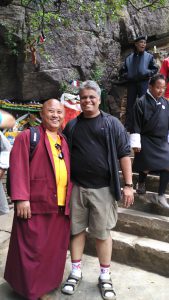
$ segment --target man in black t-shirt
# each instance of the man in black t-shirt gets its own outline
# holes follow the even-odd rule
[[[116,225],[117,219],[117,204],[116,200],[120,200],[121,194],[118,171],[118,158],[121,167],[125,183],[123,190],[124,207],[129,207],[134,201],[133,195],[131,163],[129,155],[130,153],[130,147],[127,133],[120,121],[110,115],[99,110],[101,90],[95,81],[86,81],[80,87],[80,100],[82,111],[81,115],[75,119],[69,122],[64,130],[64,133],[68,140],[71,156],[71,178],[74,184],[71,200],[71,214],[72,230],[71,248],[72,270],[62,289],[62,293],[73,295],[82,278],[81,265],[81,260],[85,244],[85,239],[86,227],[90,234],[95,238],[98,257],[100,265],[99,286],[103,299],[115,299],[115,294],[110,275],[110,265],[112,250],[112,239],[109,231]]]

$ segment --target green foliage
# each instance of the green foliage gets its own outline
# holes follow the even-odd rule
[[[62,81],[60,85],[60,89],[61,93],[67,92],[67,89],[68,85],[66,81]]]
[[[134,8],[138,11],[140,11],[144,9],[145,8],[149,8],[153,10],[161,8],[167,8],[167,7],[169,8],[168,4],[168,0],[144,0],[140,1],[134,0],[129,1],[130,0],[126,1],[128,3],[134,7],[132,8]]]
[[[40,52],[44,58],[45,58],[48,63],[51,63],[51,55],[43,52],[43,53]]]
[[[145,8],[153,9],[154,10],[160,8],[169,8],[168,0],[140,0],[142,1],[134,0],[70,0],[21,0],[16,4],[27,9],[27,26],[29,29],[26,35],[25,39],[26,43],[29,42],[30,37],[36,39],[40,32],[43,31],[45,34],[50,33],[51,27],[58,28],[61,26],[69,27],[71,24],[71,20],[75,18],[77,22],[79,16],[84,15],[84,14],[95,23],[97,27],[102,26],[107,19],[115,20],[123,15],[123,10],[124,6],[131,6],[136,12],[141,11]],[[16,44],[9,33],[7,40],[11,46],[13,50],[11,51],[15,52]]]
[[[104,64],[98,63],[100,64],[98,64],[92,68],[91,72],[90,79],[95,81],[99,84],[101,84],[101,81],[103,77],[105,71],[105,67]]]
[[[73,86],[72,81],[79,81],[79,75],[77,71],[73,70],[69,70],[67,73],[66,77],[65,77],[66,79],[61,81],[60,88],[60,92],[61,94],[65,92],[67,93],[74,94],[74,95],[78,94],[79,90],[79,88],[75,86]]]
[[[7,45],[10,50],[10,53],[13,55],[17,55],[19,54],[18,45],[15,38],[14,33],[14,31],[13,30],[9,30],[5,32],[4,35],[5,44]]]
[[[113,20],[117,19],[118,17],[122,15],[122,11],[124,6],[129,5],[133,7],[136,11],[140,11],[147,7],[151,9],[156,9],[162,7],[166,7],[168,4],[168,0],[140,0],[142,1],[134,0],[85,0],[25,0],[21,0],[21,5],[29,9],[30,13],[30,21],[31,33],[35,32],[39,30],[43,30],[47,28],[51,23],[56,26],[69,26],[71,21],[69,17],[72,13],[75,14],[77,13],[82,15],[85,14],[89,16],[95,22],[98,27],[109,18]]]
[[[60,89],[61,94],[64,93],[69,93],[75,95],[76,95],[80,92],[79,91],[78,87],[74,87],[68,82],[64,80],[64,81],[61,82]]]

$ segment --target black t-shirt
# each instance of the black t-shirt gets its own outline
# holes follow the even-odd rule
[[[73,139],[71,155],[71,175],[72,181],[81,186],[88,188],[99,188],[109,186],[110,176],[107,157],[108,157],[107,151],[105,131],[101,115],[93,118],[85,118],[81,117],[77,124],[73,133]]]

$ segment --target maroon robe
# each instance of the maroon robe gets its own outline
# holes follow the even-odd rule
[[[29,200],[31,205],[32,217],[26,220],[19,218],[14,213],[14,218],[11,236],[4,277],[16,292],[30,300],[35,300],[46,293],[59,286],[62,280],[69,240],[70,230],[69,207],[69,201],[72,185],[70,181],[69,150],[66,142],[61,135],[61,144],[68,175],[68,183],[65,210],[60,209],[57,204],[57,195],[55,174],[53,158],[48,139],[42,126],[40,126],[40,140],[35,150],[33,157],[29,163],[30,131],[26,130],[17,137],[12,150],[10,160],[11,182],[11,193],[13,201],[22,200]]]

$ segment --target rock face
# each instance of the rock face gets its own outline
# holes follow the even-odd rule
[[[22,87],[18,73],[20,69],[20,57],[15,54],[15,46],[17,47],[21,42],[23,35],[23,30],[25,22],[25,10],[18,6],[10,5],[6,7],[0,7],[0,98],[6,98],[11,99],[16,98],[20,96],[20,91]],[[12,37],[12,44],[11,42],[12,49],[9,48],[9,44],[11,40]],[[14,34],[13,32],[14,29]]]
[[[117,114],[119,113],[119,105],[122,93],[121,88],[112,87],[112,82],[116,77],[124,56],[129,52],[131,47],[130,42],[138,33],[147,34],[153,43],[168,33],[169,23],[169,16],[168,11],[164,9],[153,12],[146,10],[142,13],[136,13],[132,8],[124,9],[122,18],[117,22],[108,22],[102,27],[98,29],[91,20],[84,16],[78,24],[75,20],[69,28],[64,28],[56,29],[51,24],[50,41],[48,34],[45,43],[41,46],[36,47],[36,53],[27,48],[27,50],[23,49],[22,45],[22,41],[25,31],[25,20],[27,12],[18,5],[19,0],[16,0],[6,7],[2,6],[0,8],[0,98],[20,100],[42,100],[51,97],[59,97],[62,92],[62,81],[68,82],[71,80],[84,80],[90,78],[97,79],[98,74],[101,83],[107,91],[111,93],[114,98],[116,97],[115,105]],[[13,45],[12,54],[9,45],[11,36]],[[16,49],[15,45],[19,46],[20,52],[14,56]],[[31,62],[35,59],[36,54],[36,65]]]

